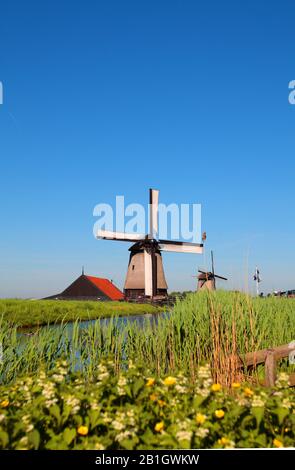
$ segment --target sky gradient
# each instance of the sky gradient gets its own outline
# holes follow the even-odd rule
[[[210,250],[214,250],[217,273],[229,277],[226,288],[255,290],[253,276],[256,264],[260,269],[262,278],[261,291],[295,289],[294,213],[295,141],[295,107],[288,102],[288,83],[295,79],[294,24],[295,4],[291,1],[168,1],[52,1],[48,2],[3,0],[1,4],[0,27],[0,80],[3,84],[4,101],[0,108],[0,297],[41,297],[60,292],[80,274],[82,264],[87,274],[110,278],[122,289],[128,261],[128,244],[95,240],[92,233],[94,205],[103,202],[113,204],[117,195],[124,195],[127,203],[148,203],[148,187],[159,188],[162,203],[202,203],[202,229],[208,232],[205,255],[163,254],[164,266],[170,290],[194,289],[196,269],[208,265]]]

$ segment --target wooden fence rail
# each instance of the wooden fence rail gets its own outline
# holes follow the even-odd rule
[[[240,357],[237,358],[237,367],[241,367],[245,366],[249,367],[264,363],[265,365],[265,380],[264,385],[268,387],[274,386],[275,384],[277,373],[277,361],[284,358],[289,357],[290,354],[295,348],[290,345],[286,344],[276,347],[262,350],[250,353],[245,354],[244,358]],[[289,383],[291,387],[295,385],[295,373],[292,373],[289,377]]]

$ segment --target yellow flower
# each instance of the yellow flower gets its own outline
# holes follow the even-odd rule
[[[195,418],[197,423],[198,424],[202,425],[205,421],[207,417],[206,416],[206,415],[199,413],[198,412]]]
[[[232,384],[232,388],[236,389],[240,388],[241,384],[238,382],[233,382]]]
[[[222,384],[216,383],[211,386],[211,390],[214,392],[216,392],[220,391],[222,387],[221,385]]]
[[[277,448],[281,448],[284,447],[283,443],[278,439],[275,438],[273,441],[273,445]]]
[[[8,407],[9,405],[9,400],[6,399],[4,400],[0,403],[0,405],[3,409],[4,408]]]
[[[153,378],[149,378],[147,381],[146,386],[149,387],[153,386],[155,382],[155,379]]]
[[[156,432],[161,432],[163,430],[164,426],[164,425],[163,421],[156,423],[155,427],[154,428]]]
[[[160,399],[159,401],[158,399],[158,403],[160,407],[162,407],[166,405],[166,402]]]
[[[287,433],[291,430],[290,429],[286,427],[284,430],[285,433]]]
[[[218,444],[225,446],[230,444],[231,442],[228,438],[224,437],[220,438],[222,439],[218,439]]]
[[[176,382],[176,378],[172,377],[173,376],[168,376],[168,377],[164,379],[164,384],[168,386],[174,385]]]
[[[253,390],[252,390],[248,387],[247,386],[244,390],[244,394],[248,397],[254,396],[252,395],[254,394]]]
[[[157,399],[157,395],[155,394],[151,394],[149,397],[151,401],[156,401]]]
[[[82,425],[80,426],[79,426],[77,430],[78,434],[82,436],[86,436],[88,433],[88,427],[83,425]]]
[[[221,419],[223,418],[225,414],[223,410],[221,409],[219,409],[215,411],[215,414],[216,418]]]

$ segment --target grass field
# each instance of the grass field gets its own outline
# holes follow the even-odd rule
[[[161,310],[149,304],[133,304],[125,302],[105,302],[83,301],[30,300],[0,299],[0,317],[2,316],[4,320],[21,327],[34,326],[38,326],[55,323],[68,322],[79,320],[90,320],[115,316],[121,316],[138,315],[146,313],[156,313]]]

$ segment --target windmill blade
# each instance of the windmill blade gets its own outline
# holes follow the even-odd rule
[[[159,248],[161,251],[170,252],[191,253],[203,254],[203,244],[190,243],[186,242],[180,242],[165,240],[159,240]]]
[[[220,279],[227,281],[229,279],[226,278],[215,274],[214,277]]]
[[[157,238],[158,230],[158,215],[159,195],[159,191],[154,189],[150,189],[149,207],[150,211],[150,222],[149,239],[153,239]]]
[[[153,293],[153,284],[152,255],[146,250],[144,250],[144,260],[145,280],[145,296],[147,296],[152,297]]]
[[[97,235],[96,233],[96,238],[100,239],[113,240],[117,240],[131,242],[144,240],[145,239],[145,235],[141,234],[136,234],[121,232],[117,232],[102,230],[98,230]]]

